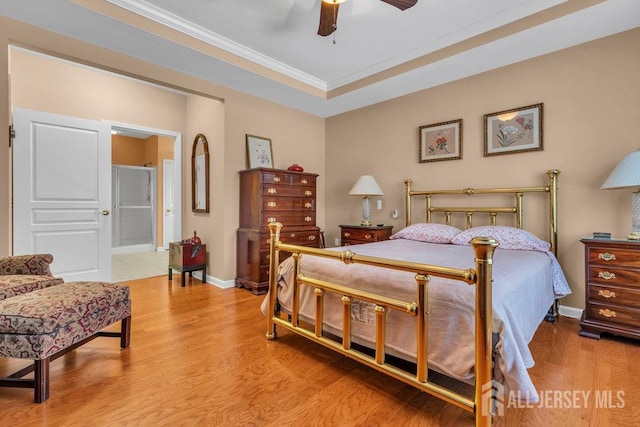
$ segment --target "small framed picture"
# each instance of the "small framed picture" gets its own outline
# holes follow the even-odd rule
[[[455,120],[422,126],[419,129],[419,163],[445,160],[462,159],[462,119]]]
[[[273,157],[271,144],[271,140],[267,138],[246,134],[247,154],[248,167],[249,169],[262,167],[267,168],[273,168]]]
[[[534,151],[541,151],[543,148],[543,133],[542,129],[543,115],[543,103],[532,105],[484,115],[484,126],[485,144],[484,155],[489,156]]]

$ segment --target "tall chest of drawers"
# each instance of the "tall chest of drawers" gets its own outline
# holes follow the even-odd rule
[[[582,239],[585,249],[585,310],[582,318],[580,335],[599,339],[602,332],[633,338],[640,339],[640,243],[622,240],[608,240]]]
[[[269,234],[268,223],[273,222],[282,222],[281,240],[286,243],[316,247],[321,247],[321,238],[320,229],[316,225],[316,182],[317,174],[297,172],[276,169],[258,168],[240,171],[240,226],[237,232],[237,267],[236,286],[245,288],[256,294],[265,293],[268,289],[269,261]],[[286,259],[286,254],[282,253],[280,260]]]

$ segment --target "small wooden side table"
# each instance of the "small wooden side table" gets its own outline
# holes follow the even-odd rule
[[[388,240],[392,233],[393,226],[387,226],[383,225],[379,226],[372,226],[340,225],[341,233],[341,245],[343,246],[374,242],[385,240]]]
[[[185,287],[185,273],[189,272],[189,277],[193,277],[193,271],[202,270],[202,282],[206,283],[206,244],[201,244],[198,250],[195,252],[195,245],[189,243],[171,242],[170,246],[168,274],[168,279],[172,281],[173,269],[181,273],[181,286]]]

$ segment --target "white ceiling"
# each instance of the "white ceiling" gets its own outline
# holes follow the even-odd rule
[[[419,0],[416,6],[403,11],[378,0],[348,0],[339,7],[337,32],[327,38],[316,35],[321,0],[0,0],[0,14],[208,80],[298,109],[326,117],[441,84],[640,26],[640,0]]]

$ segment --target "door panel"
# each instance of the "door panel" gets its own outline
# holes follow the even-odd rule
[[[111,280],[111,219],[108,215],[111,202],[111,149],[109,125],[100,122],[23,109],[14,108],[14,124],[16,135],[13,151],[13,173],[14,221],[13,254],[50,253],[55,257],[51,267],[52,272],[68,281],[81,280]]]

